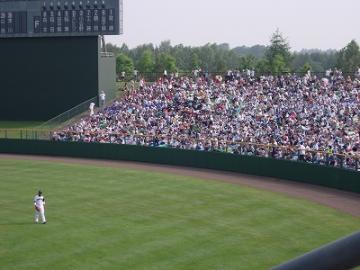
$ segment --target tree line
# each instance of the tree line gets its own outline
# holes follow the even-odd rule
[[[106,48],[108,52],[113,52],[116,56],[116,69],[117,73],[125,72],[127,74],[132,74],[134,70],[144,73],[154,73],[166,71],[170,72],[187,72],[196,69],[200,69],[210,72],[224,72],[228,70],[255,70],[260,73],[301,72],[301,73],[309,71],[318,72],[324,72],[329,69],[339,68],[346,73],[354,73],[360,66],[360,51],[359,46],[355,40],[351,40],[344,48],[338,51],[334,50],[303,50],[299,52],[291,52],[291,48],[288,42],[278,30],[271,37],[269,46],[257,45],[250,47],[242,46],[231,49],[228,43],[219,44],[213,43],[198,47],[185,46],[182,44],[172,46],[170,41],[163,41],[158,47],[151,44],[144,44],[131,49],[125,44],[119,47],[110,43],[106,44]]]

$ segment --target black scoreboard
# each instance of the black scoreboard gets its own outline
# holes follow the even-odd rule
[[[0,38],[21,37],[36,37],[59,36],[86,36],[109,35],[115,35],[122,34],[123,30],[122,23],[123,11],[122,0],[25,0],[0,0]]]

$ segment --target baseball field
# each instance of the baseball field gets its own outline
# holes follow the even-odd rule
[[[233,184],[161,173],[117,168],[27,160],[0,159],[1,180],[0,185],[0,269],[12,270],[35,269],[194,269],[266,269],[359,229],[360,218],[304,200]],[[42,189],[46,199],[46,215],[49,222],[45,225],[33,223],[33,197],[38,189]]]

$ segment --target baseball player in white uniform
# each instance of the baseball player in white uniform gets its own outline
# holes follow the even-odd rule
[[[40,216],[42,220],[42,224],[46,224],[45,211],[45,199],[43,195],[42,197],[42,191],[38,191],[38,193],[34,198],[35,216],[35,223],[38,223],[39,219],[39,215]]]

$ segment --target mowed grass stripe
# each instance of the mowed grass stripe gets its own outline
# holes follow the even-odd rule
[[[0,214],[3,218],[0,222],[0,269],[36,269],[43,267],[49,269],[265,269],[358,229],[360,224],[360,219],[306,201],[235,185],[213,181],[203,181],[191,178],[157,173],[79,165],[29,161],[0,160]],[[47,216],[49,223],[45,226],[32,224],[32,197],[38,187],[43,189],[47,199]]]

